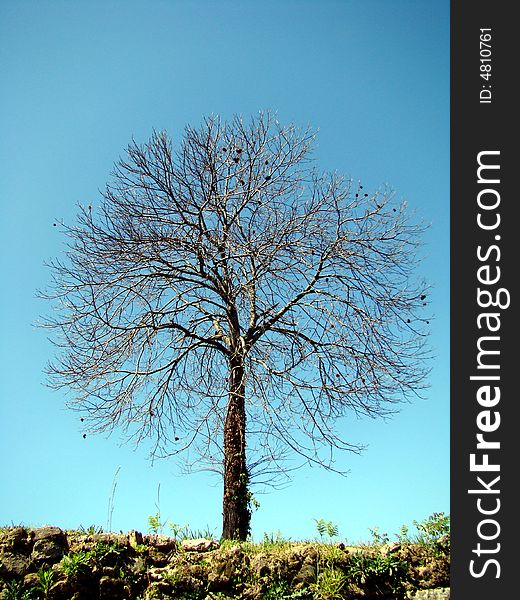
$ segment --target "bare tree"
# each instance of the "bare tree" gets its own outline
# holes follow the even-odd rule
[[[87,430],[97,432],[119,428],[136,441],[152,438],[152,456],[170,456],[183,452],[190,464],[215,469],[223,474],[223,538],[246,539],[250,525],[251,478],[267,481],[288,470],[291,455],[335,470],[333,449],[357,451],[361,448],[337,435],[336,420],[349,412],[376,417],[392,413],[398,403],[424,386],[425,318],[420,316],[426,299],[424,283],[415,280],[416,251],[422,227],[411,219],[404,204],[397,204],[385,189],[368,195],[359,183],[315,170],[309,154],[314,133],[280,125],[270,113],[261,113],[247,124],[238,116],[228,123],[212,116],[199,129],[187,128],[177,153],[165,133],[155,133],[143,147],[133,142],[115,169],[98,207],[80,207],[77,224],[63,226],[69,242],[65,259],[51,262],[54,285],[43,295],[54,300],[54,313],[45,323],[56,330],[57,357],[49,367],[52,385],[74,391],[70,406],[81,411]]]

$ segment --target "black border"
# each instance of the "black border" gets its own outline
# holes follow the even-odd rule
[[[520,422],[517,416],[520,399],[515,387],[514,372],[520,368],[516,363],[516,280],[520,275],[517,261],[520,232],[516,218],[520,195],[513,187],[519,167],[515,164],[520,152],[513,144],[519,120],[513,108],[513,102],[518,103],[513,89],[519,68],[516,62],[520,32],[513,13],[515,3],[510,1],[452,0],[451,9],[451,289],[451,523],[452,532],[451,598],[455,600],[499,600],[516,597],[519,586],[517,581],[520,570],[516,556],[519,548],[520,494],[516,489],[520,468]],[[511,296],[510,307],[500,311],[500,380],[501,400],[496,409],[500,414],[500,427],[492,436],[501,443],[499,450],[489,451],[490,462],[499,462],[500,473],[476,473],[470,471],[470,454],[476,452],[477,416],[482,409],[476,400],[476,392],[482,383],[469,380],[470,376],[484,373],[477,370],[477,340],[483,333],[477,326],[477,315],[490,309],[479,308],[477,301],[477,269],[484,264],[477,256],[477,247],[487,248],[494,243],[500,246],[500,258],[495,250],[488,263],[500,267],[501,278],[494,289],[507,288]],[[477,196],[483,185],[477,182],[478,152],[499,150],[500,184],[494,186],[500,195],[500,227],[492,232],[482,230],[477,223]],[[468,490],[478,488],[476,478],[479,474],[487,481],[500,474],[499,494],[482,495],[482,506],[495,506],[493,498],[500,497],[500,509],[494,517],[500,526],[500,535],[493,541],[480,540],[477,532],[479,522],[486,518],[477,509],[477,494],[469,494]],[[486,82],[480,75],[480,28],[490,28],[492,37],[491,76]],[[487,558],[496,559],[500,567],[491,562],[478,579],[470,574],[470,560],[476,559],[474,571],[482,573]],[[479,541],[484,549],[495,549],[500,542],[500,551],[478,557],[474,551]],[[480,91],[491,84],[492,103],[481,103]],[[481,530],[492,536],[493,524]]]

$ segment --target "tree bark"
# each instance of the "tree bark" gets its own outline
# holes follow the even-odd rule
[[[246,540],[250,530],[250,522],[251,514],[249,506],[249,478],[246,465],[246,432],[244,362],[242,356],[235,356],[230,359],[230,381],[227,411],[224,426],[224,484],[223,507],[223,539],[229,539]]]

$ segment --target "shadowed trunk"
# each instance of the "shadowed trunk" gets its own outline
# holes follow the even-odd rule
[[[248,476],[246,464],[246,430],[244,366],[242,356],[235,356],[230,359],[230,382],[228,404],[224,427],[224,485],[223,508],[223,539],[230,539],[245,540],[249,534],[251,513],[248,504]]]

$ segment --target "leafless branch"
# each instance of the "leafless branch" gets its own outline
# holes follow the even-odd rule
[[[132,141],[125,158],[117,164],[98,208],[80,207],[77,224],[62,226],[69,242],[65,257],[52,262],[53,288],[42,295],[53,301],[54,310],[45,325],[55,330],[56,358],[48,367],[52,385],[68,389],[73,395],[69,405],[81,412],[91,432],[121,428],[136,442],[151,438],[153,457],[186,453],[192,467],[223,470],[222,439],[233,357],[243,361],[250,473],[264,483],[291,470],[295,457],[341,471],[334,461],[336,449],[358,452],[362,446],[338,433],[337,420],[349,414],[383,417],[424,386],[427,326],[423,312],[427,291],[425,284],[416,280],[417,247],[423,229],[386,188],[370,194],[351,180],[315,171],[310,155],[314,133],[280,125],[269,112],[248,122],[238,117],[228,124],[213,116],[198,129],[188,128],[176,153],[167,134],[158,131],[142,146]]]

